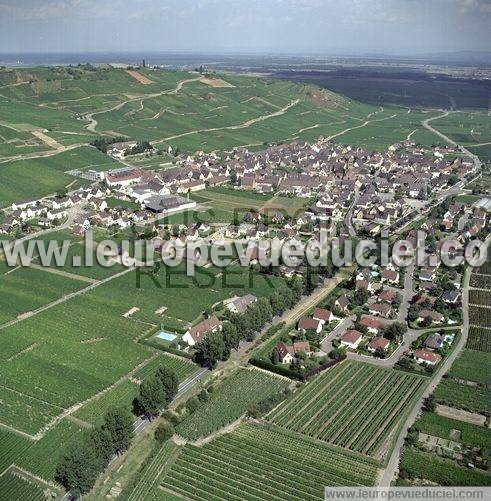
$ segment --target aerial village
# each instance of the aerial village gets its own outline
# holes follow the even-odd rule
[[[204,242],[211,246],[238,239],[258,244],[250,255],[251,266],[256,265],[261,242],[294,240],[305,242],[325,228],[342,241],[364,237],[378,238],[385,229],[415,243],[418,228],[428,234],[428,266],[399,268],[393,264],[350,268],[350,274],[312,314],[300,318],[295,330],[285,333],[281,340],[262,355],[262,363],[281,371],[315,367],[324,360],[341,356],[361,360],[377,360],[379,364],[409,371],[432,371],[446,355],[462,320],[461,285],[462,269],[443,266],[436,254],[446,239],[457,238],[462,244],[487,234],[487,203],[466,203],[457,197],[462,187],[476,175],[476,165],[456,149],[449,147],[422,148],[409,140],[392,146],[386,152],[368,152],[359,147],[345,146],[321,138],[314,143],[295,142],[267,147],[264,151],[250,151],[242,146],[221,154],[199,152],[193,156],[177,155],[171,166],[161,169],[133,167],[128,153],[138,146],[136,142],[114,142],[107,149],[107,154],[125,164],[121,168],[104,172],[87,171],[73,173],[91,182],[73,191],[42,199],[15,202],[6,213],[0,228],[0,234],[11,236],[63,226],[70,228],[74,235],[81,236],[90,229],[101,229],[113,232],[145,229],[156,251],[163,252],[170,243]],[[210,190],[226,193],[248,193],[268,200],[261,209],[249,208],[244,196],[244,207],[233,207],[236,217],[231,221],[219,213],[207,219],[198,215],[211,211],[203,195]],[[178,349],[189,351],[209,333],[221,330],[221,321],[214,313],[190,329],[179,339]],[[243,314],[258,300],[253,294],[226,300],[223,305],[233,314]],[[305,275],[308,270],[304,262],[297,267],[282,266],[280,273],[284,276]],[[318,275],[314,287],[329,277]],[[198,216],[173,219],[177,215]],[[150,145],[145,154],[152,154]]]

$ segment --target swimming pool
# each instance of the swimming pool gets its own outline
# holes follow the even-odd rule
[[[173,341],[177,336],[173,334],[165,332],[166,331],[162,331],[156,335],[156,337],[167,341]]]

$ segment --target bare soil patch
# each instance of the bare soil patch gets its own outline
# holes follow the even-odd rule
[[[439,404],[437,404],[435,411],[438,415],[480,426],[484,426],[487,418],[483,415],[476,413],[469,412],[464,410],[451,407]]]
[[[229,83],[222,79],[208,78],[203,78],[202,77],[201,82],[211,87],[216,88],[228,88],[235,87],[234,85]]]
[[[154,82],[142,74],[137,71],[131,70],[126,70],[129,75],[131,76],[140,83],[144,85],[149,85],[153,83],[155,83]]]

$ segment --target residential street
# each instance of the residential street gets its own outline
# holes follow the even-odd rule
[[[455,347],[448,357],[444,361],[432,378],[430,383],[425,389],[422,395],[406,420],[397,440],[381,480],[380,486],[385,487],[389,487],[391,483],[395,478],[397,472],[401,450],[404,444],[405,438],[410,428],[414,423],[423,407],[425,399],[428,398],[440,382],[445,373],[449,370],[454,360],[458,357],[467,342],[469,322],[468,305],[468,295],[470,275],[471,269],[467,268],[464,278],[462,300],[463,317],[462,334]]]

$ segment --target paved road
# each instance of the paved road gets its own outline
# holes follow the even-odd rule
[[[329,353],[333,348],[332,341],[341,334],[345,332],[349,328],[353,325],[353,323],[357,316],[349,316],[344,318],[343,318],[341,322],[322,340],[321,345],[321,350],[326,353]]]
[[[350,237],[356,237],[356,231],[353,226],[352,221],[353,213],[354,209],[358,202],[359,198],[359,189],[355,187],[355,195],[353,200],[346,214],[344,221],[349,233]]]
[[[424,127],[429,130],[455,147],[458,147],[462,151],[472,158],[477,169],[481,169],[482,163],[478,156],[474,154],[461,145],[458,144],[447,136],[431,126],[430,122],[447,116],[452,113],[458,113],[457,111],[451,110],[450,111],[446,111],[442,114],[435,117],[429,118],[421,122]]]
[[[464,278],[462,300],[463,315],[462,334],[456,346],[449,356],[444,361],[427,386],[418,402],[414,407],[403,426],[390,457],[386,468],[381,479],[380,486],[385,487],[389,487],[397,474],[400,455],[407,433],[416,420],[423,407],[425,401],[435,389],[444,375],[450,368],[455,359],[459,356],[466,343],[468,335],[469,320],[468,307],[468,296],[469,282],[471,269],[467,268]]]

